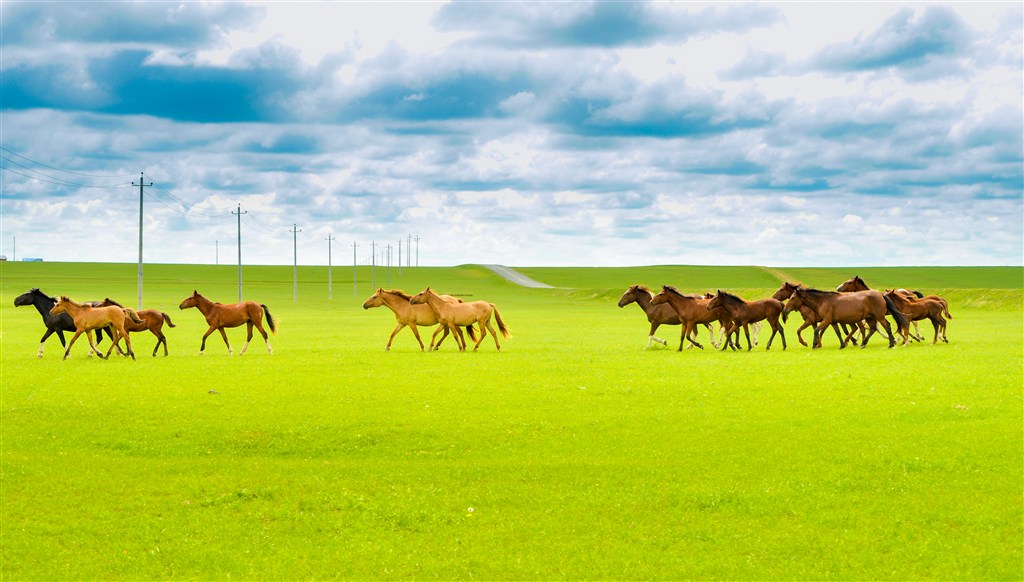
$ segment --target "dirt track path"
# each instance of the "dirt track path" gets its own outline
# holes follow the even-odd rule
[[[482,265],[505,279],[521,286],[532,288],[553,288],[552,286],[536,281],[510,268],[500,265]]]

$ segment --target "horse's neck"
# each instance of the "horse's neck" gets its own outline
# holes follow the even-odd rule
[[[658,307],[652,304],[652,297],[649,293],[637,291],[634,295],[634,302],[643,310],[645,314],[651,314]]]
[[[412,304],[406,299],[398,295],[385,292],[382,296],[384,304],[390,309],[397,314],[405,314],[412,308]]]
[[[50,316],[50,311],[56,303],[48,298],[44,297],[36,296],[33,303],[36,308],[44,318],[57,316]]]
[[[199,295],[197,297],[196,306],[199,311],[205,315],[211,312],[215,303],[203,296]]]

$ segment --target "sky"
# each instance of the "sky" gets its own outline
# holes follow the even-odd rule
[[[369,263],[375,247],[379,264],[399,257],[427,266],[492,263],[514,266],[749,265],[783,266],[1024,265],[1024,4],[1008,3],[374,2],[0,2],[0,252],[18,260],[137,262],[141,180],[145,263],[235,263],[239,230],[244,264],[343,265]]]

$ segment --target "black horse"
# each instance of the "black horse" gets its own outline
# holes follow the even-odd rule
[[[76,327],[71,317],[66,313],[61,313],[57,315],[51,315],[50,311],[56,303],[56,299],[45,294],[36,287],[14,299],[14,306],[34,305],[39,312],[47,329],[40,341],[40,345],[37,357],[42,358],[44,343],[55,331],[63,347],[67,345],[63,331],[76,332]],[[102,338],[103,329],[97,333],[97,344]],[[105,327],[108,337],[112,338],[111,331]]]

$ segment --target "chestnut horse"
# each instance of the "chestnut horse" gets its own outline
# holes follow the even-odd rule
[[[247,339],[239,355],[245,354],[253,335],[253,326],[257,328],[265,341],[269,353],[274,354],[267,335],[262,323],[264,313],[271,332],[276,333],[276,321],[266,306],[252,301],[246,301],[234,304],[223,304],[213,302],[196,291],[183,300],[178,307],[182,310],[193,307],[197,308],[204,316],[209,326],[202,339],[200,353],[204,353],[206,339],[215,331],[219,331],[229,351],[229,355],[234,354],[224,328],[232,328],[247,324]]]
[[[169,327],[176,327],[171,320],[168,314],[155,309],[135,311],[139,318],[142,319],[142,323],[136,323],[130,320],[125,322],[125,330],[130,333],[133,332],[149,331],[156,336],[158,340],[152,355],[155,357],[160,346],[163,345],[165,358],[168,354],[167,341],[162,329],[165,321]],[[109,306],[123,307],[121,304],[109,298],[104,298],[104,300],[93,304],[100,307]]]
[[[509,330],[505,325],[495,305],[484,301],[453,303],[445,301],[428,286],[421,292],[411,298],[409,302],[413,305],[427,304],[433,310],[441,324],[447,326],[455,337],[461,351],[465,351],[466,343],[458,326],[462,325],[467,326],[477,323],[480,328],[480,337],[475,341],[474,352],[478,349],[480,344],[489,330],[493,337],[497,350],[500,351],[501,347],[497,336],[490,322],[492,314],[498,325],[498,329],[506,339],[510,337]]]
[[[900,312],[904,314],[909,322],[914,322],[925,319],[931,320],[935,333],[933,341],[933,345],[937,343],[941,336],[943,342],[948,343],[945,333],[946,321],[943,317],[943,312],[949,313],[943,304],[938,301],[924,298],[920,299],[911,299],[898,291],[889,290],[884,293],[884,297],[892,301]],[[908,344],[909,330],[905,324],[899,331],[904,337],[903,345]]]
[[[125,328],[125,321],[130,320],[136,323],[142,323],[133,309],[114,306],[102,307],[96,307],[76,302],[65,296],[61,296],[50,310],[51,316],[66,312],[73,320],[76,327],[76,332],[67,346],[63,359],[67,359],[70,355],[70,351],[74,343],[83,332],[87,335],[90,345],[90,354],[93,353],[106,360],[123,336],[127,346],[127,353],[135,361],[135,355],[132,348],[130,338]],[[105,355],[101,354],[97,348],[93,335],[93,330],[100,330],[111,326],[114,332],[112,344]]]
[[[732,320],[732,324],[726,333],[726,345],[722,349],[729,347],[735,348],[730,337],[732,332],[743,326],[748,345],[748,351],[752,349],[748,324],[763,320],[767,320],[772,329],[772,333],[766,346],[766,351],[770,349],[773,340],[777,333],[781,336],[784,351],[787,347],[784,329],[780,322],[783,306],[781,302],[775,299],[771,298],[748,302],[739,297],[718,289],[718,292],[707,305],[708,309],[722,308],[726,310]]]
[[[379,287],[376,292],[362,304],[363,308],[368,309],[385,305],[394,313],[398,324],[391,334],[384,350],[389,351],[396,334],[407,326],[411,329],[421,347],[421,351],[425,348],[416,326],[433,326],[439,323],[436,315],[428,304],[413,305],[408,302],[412,297],[398,289],[388,290]],[[439,349],[440,345],[449,334],[448,326],[441,325],[434,331],[428,351]],[[461,299],[441,294],[442,299],[461,304]],[[476,339],[472,326],[466,326],[472,340]],[[443,332],[441,339],[435,343],[438,334]]]
[[[866,347],[868,340],[877,331],[877,327],[880,323],[889,335],[889,347],[895,347],[895,338],[885,316],[888,311],[896,321],[898,327],[905,324],[906,320],[891,301],[878,292],[873,290],[845,293],[807,289],[796,289],[785,307],[790,311],[798,309],[803,305],[810,307],[821,320],[815,329],[814,348],[818,348],[824,330],[833,323],[842,323],[855,324],[862,321],[867,321],[870,333],[862,340],[861,347]],[[840,341],[841,349],[846,347],[846,343],[841,337]]]
[[[944,310],[945,318],[953,319],[948,309],[948,302],[942,297],[935,295],[925,296],[919,291],[911,291],[904,289],[898,289],[896,292],[909,299],[925,299],[937,301],[941,304]],[[836,290],[842,292],[864,291],[870,289],[864,280],[858,276],[855,276],[850,279],[842,283]],[[920,333],[917,321],[911,321],[914,325],[915,331],[914,339],[919,341],[924,339]],[[907,331],[909,334],[909,327]]]
[[[648,343],[645,349],[649,349],[653,342],[657,342],[667,346],[667,341],[653,335],[660,325],[682,325],[679,316],[669,303],[652,304],[654,293],[647,287],[643,285],[631,285],[620,298],[617,304],[620,308],[635,302],[645,314],[651,326],[649,333]],[[708,330],[712,343],[717,347],[714,330],[710,324],[704,324]],[[690,297],[697,298],[703,297],[700,295],[690,295]]]
[[[799,308],[803,323],[796,331],[799,343],[804,346],[808,345],[803,339],[801,333],[804,329],[811,327],[812,331],[820,321],[820,319],[816,312],[806,305],[801,304]],[[796,289],[805,288],[807,287],[798,283],[785,282],[771,297],[783,303],[788,300]],[[782,321],[785,323],[790,312],[788,304],[784,304],[782,315]],[[833,323],[832,327],[841,343],[843,339],[838,324]],[[853,337],[854,329],[851,330],[845,341],[851,341],[856,345],[856,341]],[[861,323],[860,325],[862,337],[866,334]],[[814,347],[821,347],[820,343]]]
[[[709,310],[707,306],[711,299],[701,296],[684,294],[674,287],[665,285],[662,290],[651,299],[651,304],[655,306],[668,304],[676,313],[683,327],[681,334],[679,351],[681,351],[686,341],[703,350],[702,345],[695,341],[696,325],[709,325],[714,322],[720,322],[728,333],[729,315],[723,310]],[[728,336],[725,341],[729,341]]]

